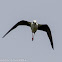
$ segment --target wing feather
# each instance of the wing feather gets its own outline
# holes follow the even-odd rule
[[[48,25],[46,24],[44,25],[38,24],[38,30],[42,30],[46,32],[47,32],[48,37],[49,37],[52,48],[54,49],[53,44],[52,36],[51,31]]]
[[[2,38],[4,38],[7,34],[18,26],[21,25],[25,25],[30,27],[31,26],[31,22],[30,22],[23,20],[17,23],[5,34]]]

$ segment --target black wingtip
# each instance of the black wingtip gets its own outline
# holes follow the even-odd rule
[[[52,48],[53,50],[55,49],[53,48]]]
[[[2,37],[3,39],[7,34],[7,33]]]
[[[4,38],[6,36],[1,37]]]
[[[53,51],[54,50],[54,46],[52,46]]]

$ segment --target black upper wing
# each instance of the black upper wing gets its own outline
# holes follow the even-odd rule
[[[30,22],[23,20],[17,23],[5,34],[2,38],[4,38],[10,31],[14,29],[18,26],[20,25],[24,25],[31,26],[31,22]]]
[[[52,36],[51,31],[48,25],[46,24],[44,25],[38,24],[38,30],[42,30],[47,32],[48,37],[49,37],[52,48],[54,49],[53,44]]]

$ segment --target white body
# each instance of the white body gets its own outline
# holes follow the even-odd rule
[[[38,28],[38,25],[35,20],[34,23],[31,23],[31,27],[32,33],[35,33],[36,32]],[[35,23],[37,24],[34,24]]]

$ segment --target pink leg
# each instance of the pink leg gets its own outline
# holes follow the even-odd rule
[[[32,42],[34,38],[33,32],[32,35]]]

